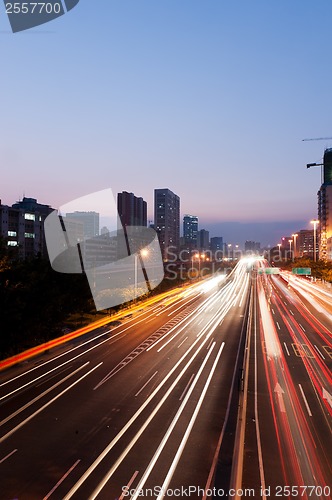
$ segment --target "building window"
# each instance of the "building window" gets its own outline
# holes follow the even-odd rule
[[[17,232],[15,231],[8,231],[8,236],[12,237],[16,237],[17,236]]]
[[[31,220],[35,221],[35,214],[25,213],[24,216],[26,220]]]
[[[25,236],[25,238],[35,238],[35,234],[33,233],[27,233],[26,231]]]
[[[9,241],[7,242],[8,246],[18,246],[18,242],[16,241]]]

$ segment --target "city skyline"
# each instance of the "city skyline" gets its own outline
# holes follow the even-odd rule
[[[210,238],[222,236],[224,242],[229,243],[238,244],[244,248],[245,241],[253,239],[253,234],[256,234],[256,240],[260,241],[263,247],[275,247],[284,234],[291,234],[295,231],[312,229],[312,224],[308,221],[297,221],[295,220],[286,222],[284,221],[271,222],[267,224],[263,222],[242,223],[238,221],[228,221],[221,223],[211,223],[198,215],[198,230],[204,229],[209,231]],[[147,205],[148,209],[147,221],[148,225],[154,221],[153,205],[151,206]],[[180,214],[181,223],[180,226],[180,235],[183,236],[183,219],[185,215],[181,209]],[[22,200],[11,201],[7,204],[3,203],[3,198],[0,198],[0,202],[4,205],[11,206],[16,203],[21,203]],[[101,227],[109,220],[101,217]],[[51,205],[47,200],[38,200],[38,202],[45,203]],[[123,193],[117,193],[118,196]],[[59,208],[55,205],[55,209]],[[268,234],[270,238],[268,241]]]
[[[323,1],[313,7],[310,1],[301,2],[301,6],[269,4],[261,1],[240,7],[213,1],[207,7],[199,1],[163,4],[101,2],[97,11],[92,2],[80,2],[73,11],[47,25],[14,35],[10,31],[7,16],[0,16],[1,37],[6,49],[3,54],[4,75],[1,84],[3,88],[0,159],[4,174],[2,181],[2,202],[8,204],[24,195],[48,201],[53,206],[59,206],[71,199],[108,187],[119,193],[123,189],[139,193],[152,208],[154,187],[166,185],[181,195],[183,213],[199,212],[202,225],[213,235],[224,234],[227,239],[238,240],[246,228],[244,239],[256,239],[267,245],[276,243],[278,228],[284,223],[283,233],[287,233],[290,222],[293,230],[309,228],[309,221],[318,215],[316,194],[320,184],[319,169],[305,170],[308,162],[320,162],[326,147],[332,145],[331,140],[302,142],[303,138],[329,137],[331,113],[329,51],[329,19],[332,8],[330,2]],[[313,37],[308,35],[314,26],[320,26]],[[227,233],[231,224],[240,231]]]

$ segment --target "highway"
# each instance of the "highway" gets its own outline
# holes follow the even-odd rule
[[[267,263],[261,259],[256,262],[242,259],[228,278],[219,275],[183,288],[126,316],[121,322],[111,322],[79,338],[1,373],[0,394],[1,415],[0,436],[1,499],[105,499],[185,497],[207,499],[213,488],[220,492],[212,498],[240,498],[248,495],[257,498],[331,498],[332,400],[332,346],[331,295],[322,287],[286,273],[275,275],[257,274],[258,267],[266,268]]]
[[[330,297],[324,297],[314,284],[295,282],[285,273],[280,276],[257,275],[252,285],[254,290],[252,303],[248,361],[246,369],[247,389],[245,401],[242,409],[245,423],[243,427],[242,448],[242,459],[233,473],[233,483],[238,487],[256,487],[260,484],[266,493],[262,498],[282,496],[300,496],[304,498],[331,498],[332,473],[331,462],[332,436],[331,427],[332,405],[331,386],[332,350],[331,317],[329,313]],[[316,296],[317,303],[308,300],[312,293]],[[290,495],[292,486],[294,495]],[[320,314],[318,320],[317,306]]]
[[[74,341],[1,373],[0,396],[1,411],[0,442],[1,499],[116,499],[145,497],[162,498],[167,490],[170,497],[176,492],[191,487],[191,498],[202,498],[201,490],[213,486],[215,470],[226,426],[235,424],[233,406],[237,405],[239,376],[246,334],[247,316],[251,285],[247,262],[241,261],[227,279],[219,275],[186,288],[178,294],[141,310],[118,324],[105,325]],[[226,460],[231,461],[232,450]]]

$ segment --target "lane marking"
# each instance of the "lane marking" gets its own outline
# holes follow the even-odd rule
[[[302,324],[299,323],[299,325],[304,332],[306,331],[304,327],[303,328]]]
[[[314,347],[318,353],[322,356],[323,359],[325,359],[325,355],[324,357],[323,355],[315,344],[314,343]]]
[[[102,461],[135,421],[157,394],[178,367],[200,340],[201,339],[197,339],[172,368],[165,377],[135,413],[94,461],[66,495],[63,500],[69,500],[73,496],[86,480]],[[217,326],[214,327],[198,347],[174,381],[165,394],[157,404],[146,421],[141,428],[141,433],[142,433],[166,400],[172,391],[206,343]],[[109,472],[110,475],[115,471],[122,461],[121,455]],[[131,449],[129,444],[123,453],[126,453]],[[137,441],[139,437],[138,433],[135,437]],[[132,447],[135,443],[133,441]]]
[[[276,324],[279,330],[280,330],[280,326],[278,322],[276,322]]]
[[[205,357],[201,366],[195,377],[195,378],[190,388],[167,430],[162,439],[159,445],[143,475],[136,489],[136,493],[134,495],[130,500],[135,500],[138,496],[140,491],[143,487],[146,482],[158,459],[173,431],[188,401],[190,396],[194,389],[216,344],[214,343]],[[163,498],[165,490],[161,487],[161,494]],[[198,404],[197,404],[194,412],[192,418],[195,414]],[[223,348],[223,344],[220,349],[220,354]],[[157,500],[161,497],[159,495]],[[187,429],[189,429],[190,423]],[[182,441],[180,445],[181,448]]]
[[[303,358],[305,355],[305,353],[303,352],[301,344],[293,343],[292,342],[292,347],[296,356],[299,357]]]
[[[322,347],[330,358],[332,359],[332,348],[329,346],[322,346]]]
[[[308,358],[315,358],[315,355],[307,344],[302,344],[302,348],[305,354]]]
[[[208,346],[207,345],[207,349],[208,351],[214,339],[212,337],[211,340]]]
[[[216,358],[211,369],[198,402],[195,408],[194,412],[188,425],[185,433],[178,448],[177,452],[174,458],[167,475],[161,488],[161,490],[157,498],[159,500],[165,496],[163,492],[167,490],[175,471],[187,442],[200,410],[204,399],[210,384],[222,352],[223,344],[220,348]],[[215,344],[214,344],[211,349],[212,349]]]
[[[33,418],[41,412],[47,407],[62,396],[64,394],[86,377],[96,369],[104,363],[102,362],[101,362],[88,372],[73,383],[71,385],[56,396],[47,403],[37,410],[32,414],[24,420],[20,422],[17,426],[12,429],[6,434],[0,438],[0,443],[2,442],[27,423]],[[83,367],[87,366],[90,362],[86,362],[82,367]]]
[[[136,398],[143,390],[154,377],[158,372],[157,370],[148,380],[142,387],[135,395]]]
[[[105,332],[71,349],[51,359],[32,368],[18,375],[13,378],[6,381],[0,384],[0,388],[1,387],[12,382],[25,375],[54,361],[59,358],[64,356],[75,350],[80,348],[89,343],[92,342],[100,337],[105,335],[111,332],[113,330],[109,330]],[[119,326],[114,327],[114,329],[118,327],[122,325],[117,325]],[[84,351],[84,353],[86,352],[88,351]],[[64,365],[60,365],[58,366],[62,366]],[[77,358],[72,358],[75,359]]]
[[[186,337],[185,338],[178,346],[178,348],[182,347],[180,346],[183,345],[183,344],[188,338],[188,336]]]
[[[4,425],[6,423],[13,418],[26,409],[34,403],[43,397],[57,387],[70,378],[83,368],[84,364],[82,366],[76,369],[76,370],[69,374],[65,377],[52,386],[42,393],[40,394],[20,408],[13,413],[8,416],[0,422],[0,426]]]
[[[294,314],[292,310],[289,310],[289,311],[294,317]]]
[[[3,458],[0,460],[0,464],[2,463],[10,457],[16,452],[19,450],[15,449]]]
[[[120,332],[108,338],[86,350],[82,353],[59,365],[45,373],[36,378],[29,382],[8,393],[4,396],[0,398],[0,401],[6,398],[20,390],[34,383],[38,380],[55,371],[67,364],[84,355],[90,351],[107,342],[121,334],[123,332]]]
[[[286,413],[285,405],[284,402],[283,397],[284,391],[278,382],[275,387],[274,391],[277,395],[278,401],[279,402],[280,410],[282,413]]]
[[[176,384],[174,382],[165,395],[145,422],[113,466],[98,485],[90,496],[88,500],[95,500],[115,471],[141,436],[149,424],[168,396],[174,388]],[[199,370],[191,387],[175,416],[156,452],[152,460],[149,465],[150,466],[156,456],[158,457],[164,445],[162,444],[167,441],[173,425],[178,420],[189,397],[211,353],[214,346],[213,346],[206,356]],[[138,495],[141,489],[141,485],[147,473],[145,472],[139,484],[136,489]],[[133,495],[130,500],[135,500],[136,495]]]
[[[290,353],[287,346],[285,342],[284,343],[285,349],[288,355],[289,357],[290,355]]]
[[[73,465],[60,479],[52,489],[43,499],[44,500],[48,500],[48,499],[60,485],[68,476],[72,471],[78,464],[81,460],[79,458]]]
[[[190,385],[192,380],[195,375],[194,373],[193,373],[190,378],[188,382],[179,399],[181,401],[187,390]]]
[[[130,487],[133,482],[138,474],[139,472],[140,471],[135,471],[135,472],[132,476],[130,480],[125,487],[123,492],[119,498],[118,500],[123,500],[125,496],[127,496],[125,492],[130,490]]]
[[[264,467],[263,457],[261,436],[260,431],[259,416],[258,407],[258,381],[257,342],[257,283],[255,283],[255,287],[253,291],[254,295],[254,307],[253,305],[254,313],[254,401],[255,423],[258,457],[260,478],[261,482],[262,490],[265,491],[266,487]],[[263,494],[263,499],[265,500],[266,498],[265,494]]]
[[[306,408],[308,412],[309,416],[313,416],[312,415],[308,402],[306,398],[303,390],[301,384],[298,384],[304,401]]]

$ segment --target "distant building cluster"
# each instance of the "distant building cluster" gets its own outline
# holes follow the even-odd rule
[[[261,247],[260,242],[250,241],[251,240],[246,240],[245,243],[245,252],[258,253],[260,253]]]
[[[172,254],[172,260],[183,251],[190,253],[197,252],[209,252],[219,257],[234,258],[234,250],[230,251],[231,245],[224,244],[222,235],[210,238],[209,231],[203,228],[199,228],[199,220],[197,215],[185,214],[182,221],[183,237],[180,236],[181,227],[180,216],[180,197],[168,188],[154,189],[154,222],[149,221],[149,225],[155,229],[159,239],[163,260],[167,262]],[[48,205],[38,203],[36,199],[24,197],[23,200],[17,202],[11,206],[2,205],[0,199],[0,234],[6,245],[14,250],[14,255],[21,259],[26,259],[38,256],[47,257],[47,252],[44,229],[44,222],[47,216],[56,209]],[[72,240],[80,243],[82,255],[85,263],[89,265],[89,256],[93,257],[92,266],[115,260],[117,255],[116,239],[111,238],[109,228],[102,224],[102,215],[95,211],[81,211],[68,212],[61,214],[61,219],[64,229],[70,233]],[[142,197],[138,197],[133,193],[124,191],[117,194],[118,225],[125,229],[131,226],[148,227],[147,203]]]

